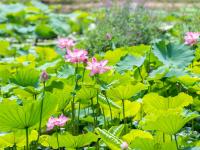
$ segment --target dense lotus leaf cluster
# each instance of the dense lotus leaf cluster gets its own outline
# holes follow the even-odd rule
[[[25,50],[18,47],[14,54],[11,48],[14,43],[4,40],[0,42],[1,47],[0,52],[0,133],[0,149],[56,149],[97,149],[130,150],[136,149],[143,150],[174,150],[200,148],[200,124],[199,120],[200,104],[199,96],[200,92],[200,67],[199,63],[200,57],[199,32],[190,32],[183,35],[182,40],[170,40],[166,38],[156,40],[149,45],[140,45],[121,47],[96,54],[90,53],[90,51],[81,47],[78,39],[69,37],[56,38],[52,44],[48,45],[39,45],[35,44],[31,45]],[[25,6],[19,6],[19,11],[28,11]],[[34,7],[32,15],[36,15],[38,10]],[[111,40],[112,36],[108,34],[107,38]],[[45,11],[44,5],[40,11]],[[16,16],[12,12],[9,16]],[[42,24],[43,27],[49,24]],[[82,14],[83,19],[86,14]]]

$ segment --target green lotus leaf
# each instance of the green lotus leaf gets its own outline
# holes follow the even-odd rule
[[[12,147],[16,142],[16,145],[25,139],[24,133],[23,135],[22,133],[20,137],[20,135],[16,135],[15,133],[8,133],[10,134],[1,135],[0,138],[0,148],[5,149],[3,148],[10,147]]]
[[[161,41],[155,44],[154,44],[153,48],[153,52],[154,54],[164,65],[169,66],[175,66],[180,68],[184,68],[188,66],[192,61],[194,58],[194,51],[189,47],[183,44],[174,43],[170,43],[166,44],[165,41]]]
[[[100,137],[107,146],[111,149],[119,150],[121,149],[120,146],[121,145],[123,141],[116,136],[111,133],[108,131],[104,129],[96,128],[95,130]],[[129,147],[128,149],[130,149]]]
[[[120,73],[122,73],[128,70],[132,70],[133,68],[133,66],[139,67],[142,66],[146,57],[145,56],[141,57],[143,56],[138,56],[128,55],[124,57],[123,57],[120,62],[119,61],[116,65],[116,70]]]
[[[12,82],[18,85],[26,87],[28,86],[32,86],[35,87],[39,81],[39,72],[36,70],[32,68],[26,67],[22,67],[24,68],[19,68],[16,73],[11,79]]]
[[[90,145],[90,143],[95,142],[98,140],[98,136],[96,134],[89,132],[88,133],[79,135],[78,136],[74,136],[69,133],[60,134],[54,133],[54,134],[50,136],[51,135],[43,135],[41,136],[39,141],[41,144],[42,145],[48,147],[52,147],[53,149],[57,149],[59,144],[59,147],[65,147],[70,149],[71,148],[79,148],[85,146]],[[58,135],[58,140],[57,138]]]
[[[123,138],[126,142],[130,143],[134,142],[135,139],[138,138],[153,139],[153,136],[148,132],[136,129],[131,130],[128,134],[127,134],[123,136]]]
[[[9,78],[10,75],[11,77],[10,66],[8,65],[0,65],[0,81],[1,83],[5,83],[8,82]]]
[[[35,32],[38,37],[39,38],[46,39],[55,38],[57,36],[52,27],[49,25],[42,23],[40,24],[38,24],[35,29]]]
[[[177,150],[176,146],[175,141],[168,141],[164,143],[158,143],[156,140],[147,138],[137,138],[131,143],[130,147],[134,149],[145,150],[171,150],[169,149],[173,150]]]
[[[67,64],[63,64],[65,65],[61,66],[61,68],[58,72],[58,78],[67,78],[73,75],[74,75],[75,72],[75,68],[71,65]]]
[[[20,106],[16,104],[10,104],[0,103],[0,130],[3,131],[10,131],[19,129],[23,129],[32,127],[38,124],[40,120],[40,116],[41,100],[36,100],[34,101],[28,101],[22,106]],[[43,111],[42,115],[43,121],[51,115],[54,111],[57,105],[57,103],[53,95],[49,93],[46,93],[46,95],[44,99],[43,107]]]
[[[177,78],[171,79],[173,82],[177,82],[177,81],[187,86],[192,86],[196,84],[194,83],[198,83],[200,80],[198,77],[194,77],[187,75],[183,75],[185,76],[181,76]]]
[[[113,51],[111,51],[111,50],[106,52],[104,58],[104,59],[108,60],[108,64],[110,65],[114,65],[118,62],[119,62],[121,57],[127,54],[128,53],[124,51],[123,52],[121,48],[118,48]]]
[[[154,114],[154,113],[147,115],[141,123],[142,128],[145,130],[153,130],[160,131],[167,134],[172,135],[176,134],[181,128],[183,128],[186,123],[195,118],[199,117],[199,115],[195,113],[184,113],[184,114],[179,111],[171,111],[172,110],[168,111],[161,112]]]
[[[120,136],[124,130],[125,125],[122,124],[118,126],[113,126],[107,131],[113,134],[114,136],[119,137],[120,137]],[[106,147],[106,145],[103,141],[102,138],[99,142],[99,143],[102,147]]]
[[[26,138],[25,131],[21,130],[20,130],[6,134],[0,136],[0,148],[14,147],[13,146],[15,145],[19,148],[21,148],[25,146],[26,144]],[[33,141],[37,140],[37,138],[38,134],[36,130],[31,130],[33,131],[29,132],[29,144]]]
[[[61,61],[62,60],[58,59],[56,60],[51,62],[47,62],[44,64],[36,68],[39,70],[46,70],[50,68],[53,68],[55,71],[55,68],[58,69],[56,68],[57,66]]]
[[[57,15],[51,14],[50,23],[50,25],[55,33],[58,35],[63,36],[67,36],[71,31],[71,26],[67,23],[65,18],[63,17],[64,18],[60,18],[62,17],[58,18]]]
[[[147,86],[141,83],[139,83],[135,85],[130,84],[124,85],[120,85],[116,87],[109,89],[107,92],[108,97],[110,97],[112,99],[121,100],[125,100],[130,98],[143,90],[147,89]]]
[[[144,45],[142,44],[140,45],[128,47],[124,50],[127,51],[128,51],[129,54],[137,56],[144,56],[151,50],[151,46],[149,45]]]
[[[97,89],[96,89],[93,87],[89,87],[83,86],[77,93],[77,99],[84,100],[86,103],[87,104],[90,100],[91,99],[97,96]]]
[[[14,89],[13,91],[14,93],[19,99],[24,100],[33,100],[34,96],[33,94],[19,87],[19,88]]]
[[[0,52],[0,56],[11,56],[14,52],[10,50],[9,51],[10,43],[8,41],[0,40],[0,48],[1,46]]]
[[[144,106],[144,110],[147,114],[148,113],[159,111],[171,109],[182,109],[187,106],[193,103],[193,98],[187,94],[183,93],[179,93],[177,96],[173,97],[167,97],[167,98],[160,96],[156,93],[150,93],[146,95],[145,95],[143,99]]]
[[[55,51],[55,50],[49,47],[36,47],[36,49],[35,49],[39,57],[39,60],[44,62],[46,61],[48,61],[46,62],[51,61],[58,57],[58,55]]]
[[[64,110],[67,105],[67,103],[68,105],[71,99],[72,99],[72,95],[71,92],[73,91],[73,87],[68,85],[67,85],[62,89],[53,89],[53,95],[54,95],[56,100],[58,103],[58,109],[59,111]]]
[[[99,95],[99,102],[102,107],[104,107],[108,108],[108,102],[112,108],[119,109],[121,108],[119,105],[109,98],[105,99],[107,98],[103,95]]]
[[[164,78],[166,74],[169,70],[169,68],[165,66],[161,66],[159,67],[155,70],[152,71],[149,75],[148,80],[158,80],[163,78],[163,76]]]
[[[118,126],[112,126],[108,131],[114,135],[118,137],[120,136],[123,131],[125,126],[122,124]]]
[[[147,150],[157,150],[160,148],[154,143],[156,142],[152,139],[146,138],[147,139],[143,138],[137,138],[133,141],[135,142],[132,142],[130,146],[132,149]]]
[[[140,111],[141,105],[139,102],[135,102],[135,101],[132,102],[128,100],[124,100],[125,117],[132,117],[134,116]],[[123,106],[122,101],[118,101],[117,103],[120,107],[121,104],[121,108],[119,112],[117,114],[116,112],[116,116],[117,118],[119,113],[122,114],[123,114]],[[123,119],[123,115],[120,115],[120,119]]]

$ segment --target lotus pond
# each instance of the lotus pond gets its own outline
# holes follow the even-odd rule
[[[19,150],[23,149],[30,150],[48,150],[52,149],[65,150],[152,150],[200,150],[200,42],[199,9],[189,8],[169,11],[159,10],[153,10],[141,7],[131,8],[127,5],[119,7],[115,6],[110,8],[106,7],[87,11],[77,10],[69,13],[59,12],[60,6],[49,6],[36,0],[24,3],[0,3],[0,149],[11,150]]]

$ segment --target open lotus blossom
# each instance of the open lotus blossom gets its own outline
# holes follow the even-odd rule
[[[126,142],[124,142],[120,145],[121,149],[122,150],[127,150],[128,148],[128,143]]]
[[[200,36],[200,32],[187,32],[184,38],[185,42],[185,44],[192,46],[193,45],[197,43]]]
[[[47,131],[51,130],[56,126],[61,127],[65,125],[65,124],[69,119],[69,118],[65,116],[63,114],[58,117],[59,118],[50,117],[47,124]]]
[[[58,40],[58,47],[62,49],[65,49],[63,48],[69,49],[75,45],[75,42],[71,39],[65,38],[61,38],[59,39]]]
[[[40,76],[40,81],[42,82],[46,82],[48,79],[48,75],[46,71],[44,70],[43,70]]]
[[[96,74],[103,74],[103,73],[108,71],[112,68],[110,67],[105,65],[109,62],[107,60],[103,60],[99,62],[97,60],[95,57],[93,57],[91,62],[87,62],[87,67],[86,68],[87,70],[91,70],[91,71],[90,75],[92,76]]]
[[[65,57],[68,62],[74,63],[85,62],[83,63],[87,62],[88,56],[87,57],[88,53],[86,50],[82,50],[74,49],[73,51],[69,50],[67,50],[67,53]]]

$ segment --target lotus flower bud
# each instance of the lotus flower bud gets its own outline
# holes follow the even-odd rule
[[[109,33],[106,34],[106,39],[109,40],[113,39],[112,38],[112,35]]]
[[[122,150],[127,150],[128,148],[128,143],[126,142],[124,142],[120,145],[121,149]]]
[[[42,82],[46,82],[48,79],[48,75],[46,71],[45,70],[43,71],[42,72],[40,76],[40,81]]]

